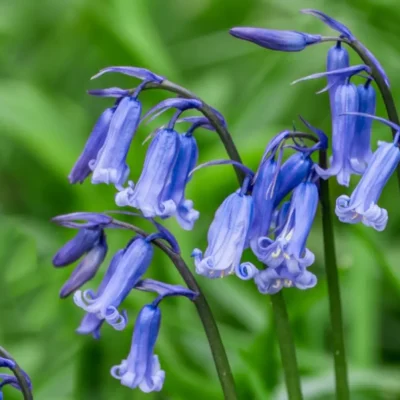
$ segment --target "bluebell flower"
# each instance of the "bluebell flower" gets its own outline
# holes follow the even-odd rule
[[[296,187],[310,175],[314,163],[311,159],[308,153],[297,152],[289,157],[287,161],[282,166],[279,171],[276,187],[276,191],[274,201],[274,205],[275,207]]]
[[[318,191],[316,185],[311,182],[303,182],[293,192],[290,207],[286,221],[275,240],[265,237],[259,238],[257,250],[255,253],[258,259],[269,267],[274,268],[284,266],[292,276],[296,276],[303,272],[305,268],[311,265],[314,261],[314,254],[305,247],[308,236],[311,229],[317,208],[318,202]]]
[[[242,269],[240,263],[243,251],[248,240],[247,236],[251,225],[253,208],[253,198],[246,194],[247,188],[246,181],[241,189],[227,197],[218,209],[208,232],[208,246],[204,254],[198,249],[194,249],[192,253],[195,263],[197,273],[212,278],[219,278],[234,273],[244,279],[248,279],[249,274],[253,269],[250,263],[246,264],[246,268]],[[245,276],[241,275],[244,271]]]
[[[169,179],[172,170],[177,160],[180,148],[180,140],[179,135],[175,130],[167,129],[161,129],[156,134],[151,143],[147,152],[143,169],[138,182],[134,187],[132,182],[129,187],[119,192],[116,196],[115,201],[118,206],[130,206],[140,209],[145,217],[153,217],[157,216],[168,217],[172,215],[176,212],[177,204],[171,199],[166,199],[164,195]]]
[[[89,165],[93,163],[96,159],[100,150],[105,142],[112,118],[114,114],[116,107],[111,108],[107,108],[101,115],[95,125],[85,145],[84,149],[76,162],[69,175],[69,181],[73,184],[78,182],[81,183],[89,176],[92,171]]]
[[[395,170],[400,160],[400,151],[396,143],[378,142],[379,147],[375,152],[365,172],[351,196],[343,195],[337,199],[335,211],[340,221],[353,224],[360,222],[367,226],[371,226],[379,232],[385,229],[388,219],[387,211],[377,205],[381,193],[388,180]]]
[[[356,119],[355,133],[351,144],[350,155],[352,167],[361,174],[364,173],[372,156],[371,145],[371,141],[372,119],[361,117],[363,116],[358,116]],[[376,91],[368,80],[365,84],[361,84],[357,86],[359,105],[358,112],[375,115],[376,106]]]
[[[94,184],[100,183],[113,184],[117,187],[121,187],[125,182],[130,172],[126,160],[131,143],[140,121],[141,111],[141,103],[134,97],[124,97],[119,102],[111,120],[106,140],[98,155],[97,159],[89,165],[93,171],[92,180]]]
[[[235,27],[230,30],[230,34],[235,37],[252,42],[267,49],[290,52],[301,51],[309,45],[317,43],[321,41],[321,35],[314,35],[306,33],[294,31],[276,30],[248,27]]]
[[[280,266],[275,268],[267,268],[259,272],[254,278],[254,280],[260,293],[265,294],[275,294],[283,288],[295,287],[302,290],[308,289],[313,287],[317,284],[317,279],[315,275],[305,269],[301,270],[300,274],[292,274],[284,264]]]
[[[331,48],[328,52],[327,59],[326,68],[328,72],[349,67],[350,66],[349,55],[348,51],[342,46],[339,40],[336,45]],[[329,90],[329,94],[331,110],[331,115],[333,119],[335,109],[334,104],[335,94],[336,88],[338,84],[344,84],[346,80],[346,77],[337,77],[329,75],[327,77]]]
[[[93,229],[97,230],[108,226],[112,223],[113,219],[112,217],[106,214],[97,213],[91,212],[76,212],[57,216],[52,218],[52,222],[54,222],[62,226],[70,228],[83,229]],[[78,236],[69,246],[73,247],[81,241],[86,242],[86,240],[89,240],[90,234],[88,239],[82,240],[84,237]],[[80,234],[84,235],[87,233],[82,233]]]
[[[187,134],[179,135],[179,152],[177,158],[170,175],[168,183],[163,194],[164,202],[171,200],[176,204],[176,211],[175,215],[180,226],[186,230],[191,230],[195,222],[199,217],[199,212],[193,209],[193,201],[185,198],[185,189],[190,179],[189,175],[197,163],[198,155],[198,149],[196,141],[192,134]]]
[[[104,231],[100,229],[100,236],[95,244],[85,255],[79,264],[73,271],[70,277],[63,286],[60,292],[60,297],[65,298],[73,292],[78,289],[95,276],[99,268],[106,257],[108,248]]]
[[[253,212],[252,220],[248,236],[250,247],[255,251],[259,238],[267,235],[272,221],[273,211],[274,211],[275,197],[274,183],[276,176],[278,167],[274,157],[270,157],[266,160],[262,161],[258,169],[252,191],[253,205]]]
[[[100,329],[104,322],[104,318],[99,317],[93,313],[87,312],[76,331],[77,333],[82,334],[92,334],[95,339],[100,338]],[[116,270],[117,266],[121,260],[125,250],[119,250],[113,257],[101,282],[96,292],[90,297],[98,297],[102,295],[108,284],[111,278],[114,274]],[[127,316],[125,314],[124,319],[127,320]]]
[[[339,32],[342,36],[346,38],[352,42],[357,41],[356,37],[352,33],[348,27],[324,13],[320,11],[312,9],[303,9],[301,12],[305,14],[309,14],[315,16],[321,20],[327,25],[333,29]],[[384,78],[386,84],[389,88],[390,83],[387,75],[379,61],[376,58],[362,43],[358,42],[359,47],[361,47],[365,51],[372,62],[373,65]]]
[[[161,319],[161,314],[160,309],[156,306],[151,304],[143,307],[138,316],[135,325],[131,349],[128,358],[122,361],[120,365],[114,366],[111,370],[111,375],[115,378],[121,381],[122,385],[132,388],[138,387],[144,392],[161,391],[165,377],[165,372],[161,369],[158,356],[154,354],[154,349],[159,331]]]
[[[101,294],[96,295],[90,290],[83,292],[79,290],[74,293],[74,300],[76,304],[87,312],[96,314],[100,319],[104,319],[117,330],[122,330],[126,325],[126,319],[117,309],[129,293],[145,273],[150,265],[153,255],[153,248],[151,243],[152,237],[144,238],[140,236],[136,236],[127,247],[117,265],[115,270]]]
[[[348,81],[347,83],[338,85],[335,93],[335,97],[333,107],[334,111],[332,121],[332,156],[330,169],[325,170],[316,165],[315,170],[323,179],[327,179],[331,176],[336,175],[338,183],[345,186],[349,186],[351,174],[356,174],[359,172],[354,169],[351,163],[351,146],[355,133],[357,118],[353,115],[342,115],[349,112],[355,112],[359,109],[358,92],[356,86]]]

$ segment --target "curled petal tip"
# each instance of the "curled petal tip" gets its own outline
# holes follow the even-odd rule
[[[164,77],[158,75],[146,69],[137,67],[121,66],[116,66],[112,67],[108,67],[100,70],[98,73],[91,77],[91,80],[95,79],[101,76],[106,73],[111,72],[122,73],[122,74],[138,78],[139,79],[156,82],[161,83],[164,79]]]

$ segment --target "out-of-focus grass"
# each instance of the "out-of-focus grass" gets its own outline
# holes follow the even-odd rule
[[[228,29],[236,24],[329,33],[329,29],[311,17],[298,15],[298,9],[310,7],[321,9],[348,24],[382,62],[389,74],[395,99],[399,97],[400,79],[397,72],[399,56],[398,40],[400,12],[395,1],[356,0],[351,2],[247,0],[195,0],[108,0],[37,1],[17,0],[0,3],[0,258],[0,343],[12,353],[33,378],[36,397],[41,400],[98,399],[222,399],[205,336],[193,307],[188,301],[172,299],[163,304],[163,321],[157,351],[168,376],[162,393],[146,395],[123,387],[109,375],[109,369],[127,356],[134,316],[151,296],[135,292],[126,303],[132,322],[123,333],[105,327],[100,342],[76,335],[74,331],[82,315],[71,300],[58,300],[58,290],[72,269],[53,270],[50,257],[73,233],[51,225],[48,220],[54,215],[79,210],[100,211],[113,208],[113,188],[93,185],[68,186],[66,177],[99,113],[111,101],[87,97],[85,89],[112,86],[131,87],[137,83],[126,77],[111,75],[90,83],[89,78],[101,68],[110,65],[135,65],[149,68],[191,89],[224,114],[245,162],[255,169],[265,145],[272,135],[285,128],[300,114],[329,133],[330,129],[327,96],[314,94],[324,83],[319,81],[290,85],[295,78],[324,69],[326,45],[312,47],[301,53],[286,54],[267,51],[229,36]],[[391,216],[386,232],[378,233],[361,226],[335,225],[346,322],[346,339],[350,362],[353,399],[400,399],[398,378],[400,371],[400,273],[398,268],[400,211],[396,183],[393,179],[385,190],[381,202]],[[199,278],[217,319],[231,360],[241,399],[283,399],[282,376],[268,298],[259,294],[251,282],[242,282],[232,277],[216,281]],[[332,366],[320,224],[318,219],[308,246],[318,256],[313,271],[319,275],[319,284],[315,289],[304,292],[288,290],[287,297],[307,399],[333,399]],[[236,188],[235,176],[228,166],[197,172],[187,192],[202,215],[192,233],[182,233],[174,221],[167,225],[176,233],[187,261],[193,247],[205,248],[207,228],[219,203]],[[133,179],[138,176],[145,151],[140,142],[164,119],[140,129],[132,147],[130,162]],[[198,134],[202,161],[226,156],[215,135],[205,131]],[[149,276],[171,282],[182,282],[169,261],[158,252]],[[110,249],[115,250],[124,245],[129,238],[127,234],[115,231],[108,234]],[[146,109],[164,97],[153,91],[142,95]],[[390,132],[377,124],[374,128],[374,138],[390,139]],[[333,199],[346,191],[332,182]],[[20,398],[12,389],[6,389],[6,399]],[[380,105],[377,112],[384,116],[384,107]]]

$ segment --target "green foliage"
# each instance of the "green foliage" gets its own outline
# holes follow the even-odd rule
[[[245,162],[254,169],[270,136],[292,124],[298,114],[330,133],[327,95],[314,95],[324,82],[314,81],[291,86],[290,82],[304,75],[324,70],[326,45],[314,46],[301,53],[283,54],[267,51],[228,36],[228,29],[238,24],[328,33],[328,29],[315,19],[298,14],[297,9],[312,6],[308,1],[240,0],[110,0],[102,2],[91,0],[52,1],[52,0],[0,2],[0,233],[0,342],[33,377],[36,398],[41,400],[104,399],[152,399],[157,400],[222,399],[205,336],[194,308],[188,301],[172,299],[163,304],[163,321],[157,351],[168,377],[162,393],[146,395],[123,387],[107,373],[127,355],[135,313],[151,296],[139,294],[132,295],[127,304],[131,321],[128,329],[121,333],[105,327],[100,342],[73,333],[83,314],[70,299],[59,301],[58,292],[72,268],[54,270],[51,265],[51,255],[73,233],[51,225],[49,220],[52,216],[77,210],[100,211],[113,208],[113,189],[105,186],[68,186],[66,177],[99,113],[111,101],[87,97],[85,89],[110,86],[132,87],[136,81],[112,74],[90,83],[89,78],[101,68],[110,65],[135,65],[149,68],[191,89],[223,113]],[[353,399],[400,399],[400,312],[399,231],[400,214],[398,189],[394,179],[383,193],[382,204],[390,213],[388,229],[381,234],[360,226],[336,225],[338,256],[340,266]],[[242,282],[232,277],[217,281],[198,280],[206,293],[219,324],[237,382],[240,399],[284,400],[283,380],[268,297],[260,295],[251,282]],[[309,247],[316,253],[317,260],[313,270],[321,279],[317,288],[306,292],[287,290],[288,308],[295,334],[306,399],[333,399],[332,361],[330,357],[328,314],[322,259],[320,224],[316,223]],[[394,0],[381,1],[365,0],[327,2],[319,0],[311,4],[350,25],[353,31],[381,60],[390,77],[395,98],[399,98],[400,78],[398,74],[399,47],[398,42],[400,12]],[[193,247],[204,248],[207,228],[220,201],[237,187],[231,167],[221,166],[196,173],[188,191],[202,215],[193,232],[183,233],[173,221],[167,225],[176,232],[187,262]],[[199,132],[198,139],[201,149],[201,161],[226,157],[216,136],[208,132]],[[158,254],[148,276],[174,282],[181,282],[172,265],[162,254]],[[140,127],[130,159],[134,177],[138,176],[145,149],[140,144],[156,125]],[[126,233],[109,232],[110,249],[116,250],[130,240]],[[164,97],[152,90],[143,96],[146,108]],[[374,138],[390,139],[389,129],[376,126]],[[6,389],[6,399],[19,399],[14,389]],[[345,191],[333,183],[333,199]],[[385,115],[381,104],[377,113]]]

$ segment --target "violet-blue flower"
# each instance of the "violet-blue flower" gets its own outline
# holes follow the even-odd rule
[[[99,153],[98,157],[90,164],[90,168],[93,170],[92,183],[96,184],[99,183],[114,184],[117,188],[122,186],[125,182],[129,174],[129,168],[126,163],[126,158],[134,135],[140,122],[141,108],[141,103],[134,97],[124,97],[119,102],[111,120],[106,140]]]
[[[104,323],[104,319],[100,317],[93,313],[87,312],[83,318],[76,332],[80,334],[92,334],[95,339],[100,338],[100,329],[103,323]],[[98,297],[102,295],[108,284],[111,278],[114,274],[119,263],[124,253],[124,250],[119,250],[113,257],[101,282],[96,292],[92,297]]]
[[[204,254],[198,249],[194,249],[192,253],[195,263],[197,273],[212,278],[219,278],[234,273],[243,279],[248,279],[255,269],[250,263],[246,263],[246,268],[242,269],[240,263],[243,251],[247,242],[248,233],[251,225],[253,208],[253,198],[246,194],[248,184],[246,180],[242,188],[226,198],[217,211],[208,232],[208,246]],[[241,272],[245,272],[244,277]]]
[[[349,82],[337,86],[335,93],[333,108],[332,127],[332,156],[330,168],[325,170],[316,165],[315,170],[323,179],[327,179],[331,176],[336,175],[338,183],[345,186],[349,186],[351,173],[359,173],[351,166],[351,156],[350,151],[352,142],[355,135],[355,131],[357,118],[353,115],[342,115],[349,112],[355,112],[359,106],[357,89],[355,85]]]
[[[111,108],[107,108],[101,115],[95,125],[88,139],[82,152],[71,171],[68,177],[71,184],[73,184],[78,182],[81,183],[89,176],[92,171],[89,165],[96,159],[100,150],[105,142],[112,118],[114,114],[116,107]]]
[[[127,247],[117,265],[115,270],[101,294],[95,295],[90,289],[83,292],[79,290],[74,295],[74,300],[77,305],[88,312],[96,314],[99,318],[104,319],[117,330],[122,330],[126,325],[126,320],[117,309],[129,293],[147,270],[151,262],[153,255],[153,248],[151,242],[152,236],[145,238],[140,236],[136,236]]]
[[[317,279],[315,275],[303,268],[299,274],[292,274],[289,270],[283,263],[281,266],[274,268],[269,267],[259,272],[254,278],[255,283],[260,293],[265,294],[275,294],[283,288],[295,287],[302,290],[308,289],[313,287],[317,284]]]
[[[178,157],[180,146],[180,140],[179,135],[174,129],[161,129],[156,134],[151,143],[147,152],[143,169],[139,180],[135,186],[131,182],[129,187],[119,192],[116,196],[115,201],[118,206],[130,206],[140,209],[145,217],[153,217],[157,216],[168,217],[172,215],[176,212],[177,204],[171,199],[166,199],[164,195],[166,187],[169,181],[169,177]]]
[[[351,144],[350,155],[352,167],[361,174],[364,173],[372,156],[371,145],[371,141],[372,119],[359,116],[356,119],[355,133]],[[371,81],[367,81],[365,84],[361,84],[357,86],[359,105],[357,112],[375,115],[376,105],[376,94],[375,90],[371,84]]]
[[[290,208],[285,224],[274,241],[266,236],[259,239],[257,249],[255,253],[258,259],[269,267],[274,268],[281,266],[285,266],[291,275],[296,276],[309,266],[314,262],[314,254],[305,247],[308,236],[311,229],[317,208],[318,202],[318,191],[315,183],[309,182],[302,182],[293,192]]]
[[[274,50],[291,52],[300,51],[309,45],[317,43],[321,41],[321,35],[314,35],[306,33],[294,31],[265,29],[250,27],[235,27],[230,30],[231,35],[240,39],[249,41],[268,49]]]
[[[120,365],[114,366],[111,370],[111,375],[115,378],[121,381],[122,385],[132,388],[138,387],[144,392],[161,391],[165,377],[165,372],[161,369],[158,356],[154,354],[154,349],[159,331],[161,319],[161,314],[160,309],[155,305],[151,304],[143,307],[138,316],[135,325],[131,349],[128,358],[122,361]]]
[[[163,196],[164,202],[171,200],[176,204],[176,211],[175,215],[180,226],[186,230],[191,230],[195,222],[199,217],[200,213],[193,208],[193,201],[185,198],[185,194],[186,186],[190,179],[189,175],[197,163],[198,155],[198,149],[196,141],[192,134],[187,134],[179,135],[179,150],[178,155],[170,175],[168,184],[163,192]]]
[[[337,198],[335,211],[340,221],[353,224],[360,222],[367,226],[371,226],[378,231],[384,230],[388,220],[388,215],[386,210],[378,206],[377,202],[386,183],[395,170],[400,160],[400,151],[396,143],[379,142],[379,147],[375,152],[365,172],[351,196],[343,195]]]

